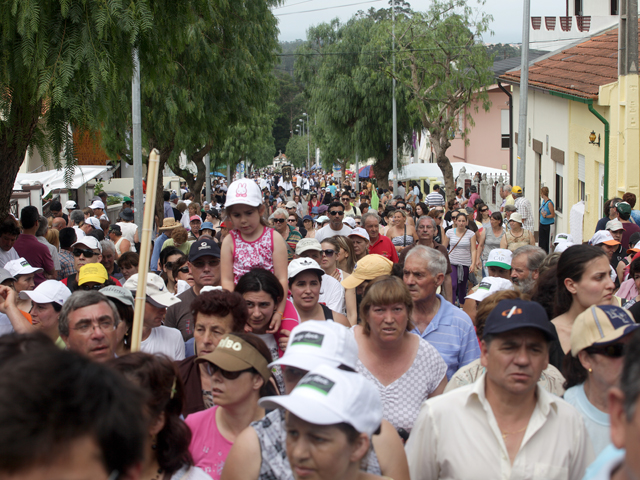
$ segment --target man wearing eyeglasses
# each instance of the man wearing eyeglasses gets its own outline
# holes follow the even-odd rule
[[[191,310],[191,303],[200,293],[202,288],[206,286],[220,286],[221,275],[220,270],[220,249],[217,243],[209,237],[202,237],[190,246],[188,265],[195,285],[176,297],[182,302],[168,307],[164,321],[165,326],[179,329],[185,342],[193,337],[193,316]]]
[[[74,258],[74,268],[79,273],[81,267],[87,264],[94,263],[100,263],[102,260],[102,248],[99,241],[94,236],[86,236],[76,242],[70,247]],[[73,293],[79,289],[78,282],[78,274],[77,272],[61,280]],[[115,278],[109,275],[109,279],[117,286],[121,286],[120,282]]]
[[[315,238],[321,243],[324,239],[336,236],[348,236],[352,229],[343,223],[345,208],[342,203],[335,201],[330,203],[327,213],[330,221],[329,225],[326,226],[317,231]]]
[[[344,192],[341,197],[342,203],[345,209],[345,217],[349,217],[354,218],[361,215],[361,212],[359,208],[351,204],[351,198],[348,192]]]

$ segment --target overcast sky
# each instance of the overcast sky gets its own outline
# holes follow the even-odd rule
[[[378,9],[388,7],[388,0],[286,0],[283,6],[273,9],[279,21],[280,41],[292,41],[298,39],[306,39],[306,32],[309,27],[320,23],[327,22],[337,17],[343,21],[347,20],[359,10],[367,10],[372,7]],[[522,38],[522,0],[486,0],[485,6],[479,7],[495,18],[491,27],[495,35],[484,40],[488,43],[520,43]],[[565,15],[565,2],[561,0],[531,0],[531,16],[552,16]],[[427,10],[432,0],[408,0],[414,10]],[[468,0],[470,5],[476,5],[475,0]]]

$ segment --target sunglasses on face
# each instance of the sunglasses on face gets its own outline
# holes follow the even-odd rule
[[[179,272],[187,274],[190,271],[188,266],[185,266],[178,269],[178,273]]]
[[[322,253],[324,256],[331,257],[335,254],[335,250],[333,249],[325,249],[327,250],[322,250]]]
[[[80,249],[76,248],[73,250],[73,254],[75,257],[79,257],[82,255],[86,258],[91,258],[93,257],[95,253],[90,249]]]
[[[95,291],[99,290],[105,286],[103,284],[89,285],[85,285],[87,284],[79,286],[80,289],[84,291]]]
[[[289,219],[288,222],[290,223],[294,223],[297,221],[294,219]]]
[[[285,219],[278,218],[274,218],[273,221],[276,223],[284,223],[285,221]]]
[[[605,356],[611,358],[619,358],[625,355],[625,344],[621,343],[617,343],[603,347],[590,347],[584,350],[590,354],[597,354]]]
[[[218,371],[219,371],[223,378],[230,380],[234,380],[238,378],[241,374],[245,372],[249,372],[253,370],[253,368],[251,368],[239,371],[230,372],[223,369],[211,363],[205,363],[205,368],[208,374],[212,375]]]
[[[194,262],[192,262],[192,265],[196,268],[200,269],[205,267],[205,265],[212,267],[216,267],[220,264],[220,260],[218,259],[214,259],[216,260],[207,260],[209,261],[201,260],[197,260]]]
[[[342,211],[329,211],[330,215],[335,216],[337,215],[342,216],[344,215],[344,212]]]
[[[488,209],[483,209],[479,211],[483,212],[482,213],[488,212]]]

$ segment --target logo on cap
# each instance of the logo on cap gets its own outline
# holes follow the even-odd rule
[[[242,349],[242,344],[239,342],[235,342],[231,339],[227,337],[227,338],[222,339],[219,343],[217,348],[222,348],[231,349],[237,352],[241,351]]]
[[[296,388],[300,388],[304,387],[313,389],[327,396],[335,384],[336,383],[332,381],[323,376],[316,374],[309,374],[299,382]]]
[[[519,315],[523,313],[523,310],[515,306],[508,310],[504,310],[501,315],[504,316],[508,318],[510,318],[514,315]]]
[[[239,197],[247,197],[247,188],[245,183],[239,183],[236,192],[236,196]]]
[[[23,267],[28,267],[30,266],[29,262],[25,260],[25,261],[20,262],[20,265]]]
[[[324,339],[324,335],[319,333],[311,332],[300,332],[295,335],[290,345],[305,345],[317,347],[321,347]]]
[[[478,287],[478,289],[489,290],[490,290],[491,286],[491,284],[487,282],[481,282]]]
[[[617,308],[611,308],[612,306],[603,305],[598,307],[612,320],[616,320],[620,321],[623,325],[630,324],[634,323],[624,312]]]

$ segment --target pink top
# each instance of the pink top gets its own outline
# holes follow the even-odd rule
[[[194,461],[195,465],[203,470],[215,480],[219,480],[225,463],[226,458],[233,444],[221,435],[217,427],[216,420],[216,413],[218,406],[217,406],[198,412],[190,414],[186,419],[185,422],[192,431],[192,437],[189,449]]]
[[[262,268],[270,271],[274,274],[273,255],[274,246],[273,237],[274,229],[267,227],[263,227],[263,233],[259,238],[251,242],[245,241],[237,230],[232,230],[229,232],[232,237],[234,246],[233,261],[234,284],[237,284],[241,276],[247,273],[254,268]]]
[[[626,300],[631,300],[635,299],[638,295],[638,291],[636,287],[634,279],[627,279],[626,281],[622,282],[618,291],[615,295]]]

